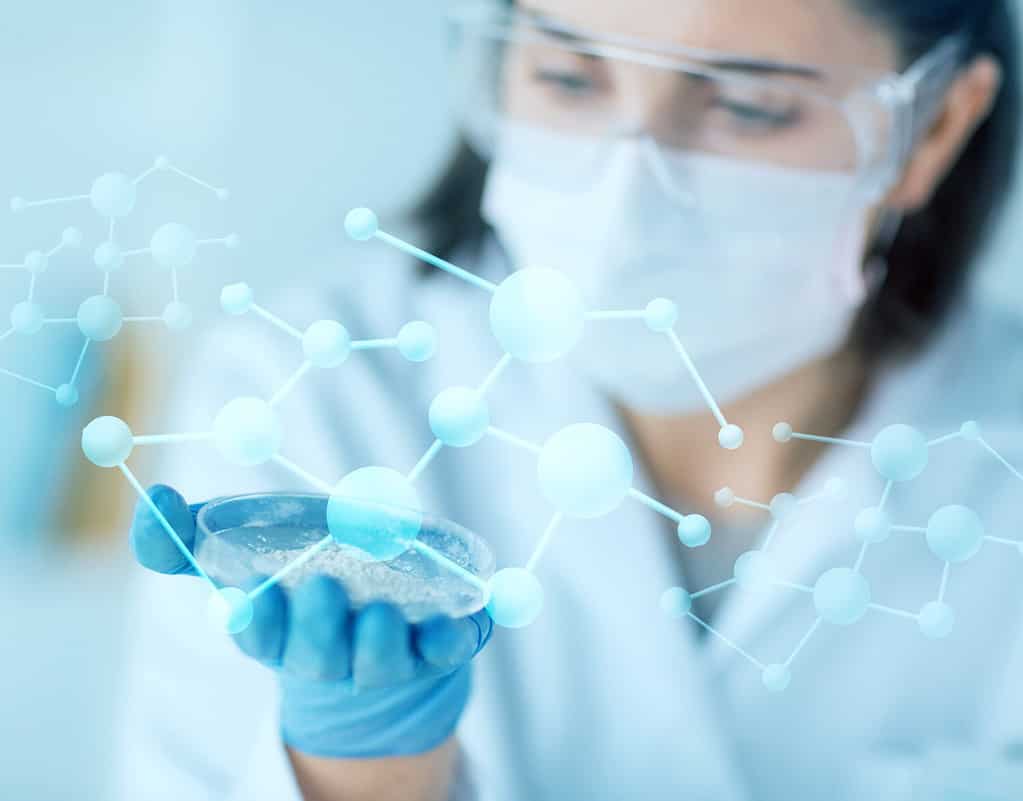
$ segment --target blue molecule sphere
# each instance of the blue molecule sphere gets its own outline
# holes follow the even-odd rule
[[[436,396],[429,409],[429,425],[435,437],[445,445],[458,448],[468,447],[480,441],[486,433],[490,423],[489,409],[486,400],[474,389],[466,387],[453,387],[443,391]]]
[[[223,310],[229,314],[238,316],[246,313],[252,308],[254,301],[254,293],[251,287],[245,283],[235,283],[224,287],[221,292],[220,303]]]
[[[93,420],[84,429],[82,435],[82,450],[88,460],[99,467],[112,468],[124,463],[130,455],[134,446],[133,435],[127,424],[119,418],[105,416]]]
[[[692,514],[683,517],[677,528],[677,534],[681,543],[686,547],[693,548],[701,547],[709,542],[712,534],[711,524],[706,517],[696,514]]]
[[[762,676],[762,682],[766,689],[773,693],[779,693],[785,691],[789,686],[792,678],[790,669],[786,666],[782,664],[773,664],[765,667]]]
[[[870,586],[866,579],[860,574],[848,568],[835,568],[824,573],[818,580],[814,588],[813,599],[815,607],[821,618],[833,624],[845,626],[858,622],[868,611],[871,600]]]
[[[940,509],[933,514],[928,521],[926,535],[928,547],[939,558],[947,562],[956,563],[967,561],[980,551],[985,533],[983,522],[973,510],[965,506],[951,505]]]
[[[774,583],[776,576],[775,565],[770,555],[761,550],[753,550],[742,554],[735,562],[733,574],[740,588],[750,591],[761,592],[770,588]]]
[[[531,572],[521,568],[506,568],[496,573],[488,582],[489,598],[486,608],[494,623],[505,628],[521,628],[529,625],[535,621],[543,607],[544,595],[541,584]]]
[[[794,432],[790,423],[780,422],[773,427],[772,434],[773,439],[779,443],[787,443],[792,439]]]
[[[162,315],[162,319],[167,328],[174,331],[180,331],[188,329],[191,325],[193,320],[192,312],[189,306],[179,301],[171,301],[165,308]]]
[[[26,254],[23,264],[26,270],[37,275],[43,272],[48,268],[49,258],[45,253],[35,250]]]
[[[436,353],[437,345],[437,334],[433,326],[425,322],[415,321],[407,324],[400,330],[397,338],[399,351],[406,360],[417,363],[429,360]]]
[[[584,329],[586,312],[579,290],[563,273],[548,269],[531,268],[514,272],[500,284],[492,297],[489,314],[492,333],[506,353],[526,363],[550,363],[566,355],[578,344]]]
[[[613,431],[595,424],[575,424],[562,429],[549,438],[543,446],[538,460],[537,473],[541,492],[554,507],[570,518],[592,519],[606,515],[619,507],[632,487],[634,468],[632,457],[626,445]]]
[[[379,232],[379,221],[377,215],[371,210],[367,208],[356,208],[347,213],[344,224],[347,235],[351,238],[358,241],[366,241],[374,237]]]
[[[120,269],[124,263],[124,257],[121,248],[114,242],[107,241],[102,243],[95,249],[93,258],[95,265],[103,271],[108,273]]]
[[[874,467],[883,478],[890,481],[903,482],[915,479],[926,469],[929,459],[929,447],[927,441],[919,431],[907,425],[898,424],[887,427],[876,436],[871,447],[871,457]]]
[[[963,423],[960,429],[960,436],[969,441],[977,441],[981,439],[982,435],[982,430],[978,422],[974,421],[968,421]]]
[[[110,297],[105,295],[96,295],[85,300],[80,306],[77,313],[77,324],[82,334],[88,339],[101,342],[110,340],[118,334],[123,324],[123,317],[120,305]]]
[[[352,341],[348,330],[338,322],[330,320],[322,320],[313,323],[304,333],[302,343],[304,353],[307,360],[316,367],[327,369],[339,366],[346,361],[352,351]]]
[[[95,211],[103,217],[110,218],[124,217],[131,213],[135,206],[137,195],[135,183],[128,177],[120,173],[113,172],[102,175],[94,181],[90,193],[90,201]]]
[[[283,442],[283,431],[277,412],[266,400],[253,397],[241,397],[231,401],[223,407],[214,420],[214,442],[223,457],[233,464],[241,466],[256,466],[264,464],[277,455]]]
[[[83,239],[83,234],[80,229],[73,227],[67,227],[62,231],[61,240],[62,245],[69,248],[77,248],[81,246]]]
[[[22,301],[14,306],[10,315],[11,324],[14,330],[20,334],[29,335],[37,333],[42,327],[44,323],[44,314],[41,306],[31,301]]]
[[[337,484],[328,501],[327,512],[328,530],[338,544],[354,548],[356,556],[366,561],[390,561],[405,552],[417,538],[422,526],[423,512],[419,494],[406,476],[390,468],[370,466],[352,471]]]
[[[661,596],[660,601],[660,607],[663,613],[667,616],[674,619],[680,619],[684,618],[691,612],[692,606],[692,599],[690,593],[679,587],[668,588]]]
[[[254,615],[253,603],[247,593],[238,588],[228,587],[214,591],[209,597],[207,609],[208,621],[213,631],[231,634],[237,634],[245,630],[252,622]]]
[[[930,639],[942,639],[950,636],[955,624],[955,613],[949,605],[943,602],[935,601],[925,605],[919,614],[918,622],[921,632]]]
[[[158,266],[170,269],[184,268],[192,264],[196,254],[198,245],[196,236],[192,230],[185,226],[177,223],[168,223],[159,227],[154,233],[151,239],[150,245],[154,261]]]
[[[797,500],[791,493],[780,493],[773,498],[769,505],[771,514],[774,520],[781,522],[787,519],[796,511],[798,504]]]
[[[71,384],[63,384],[56,388],[55,395],[56,402],[61,406],[65,408],[69,408],[75,406],[79,400],[79,394],[77,389]]]
[[[17,213],[24,211],[27,206],[27,201],[21,197],[13,197],[10,201],[10,208],[12,212]]]
[[[744,444],[744,432],[742,428],[733,424],[728,424],[720,429],[718,436],[718,440],[721,447],[727,450],[737,450]]]
[[[892,530],[892,525],[889,515],[882,509],[878,507],[868,507],[858,513],[854,523],[854,527],[857,537],[863,542],[875,544],[886,541],[890,537]]]
[[[644,322],[651,331],[658,333],[664,333],[674,328],[678,318],[678,309],[676,303],[664,298],[658,298],[648,304],[644,312]]]

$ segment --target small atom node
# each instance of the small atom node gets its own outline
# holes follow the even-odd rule
[[[371,466],[358,469],[345,476],[335,487],[328,500],[327,513],[328,530],[338,544],[357,548],[357,555],[367,561],[389,561],[404,553],[417,538],[422,527],[423,513],[419,495],[406,476],[390,468]]]
[[[929,460],[929,451],[928,442],[920,432],[908,425],[898,424],[886,428],[876,436],[871,446],[871,457],[874,467],[883,478],[896,482],[904,482],[912,480],[920,476],[926,468]]]
[[[326,369],[338,366],[346,361],[352,350],[352,340],[348,330],[338,322],[329,320],[323,320],[314,323],[308,328],[303,336],[302,345],[304,354],[310,363],[317,367]]]
[[[207,608],[208,619],[210,627],[216,632],[222,632],[230,634],[237,634],[245,630],[251,624],[254,614],[253,603],[247,593],[240,589],[231,587],[215,590],[209,597]]]
[[[379,221],[376,214],[368,208],[358,208],[350,211],[346,216],[344,224],[347,235],[357,241],[367,241],[375,236],[379,230]]]
[[[112,172],[101,176],[94,181],[90,191],[90,201],[95,211],[102,216],[108,218],[118,218],[127,216],[134,210],[137,198],[136,183],[122,173]]]
[[[584,329],[586,313],[578,288],[562,273],[551,269],[530,268],[517,271],[507,278],[495,291],[490,306],[490,321],[492,332],[504,350],[519,360],[535,364],[552,362],[568,354],[580,341]]]
[[[668,299],[658,298],[648,304],[644,312],[644,322],[650,330],[656,333],[665,333],[674,328],[678,319],[678,308],[676,304]]]
[[[56,389],[55,396],[57,403],[61,406],[67,408],[75,406],[79,400],[79,395],[78,390],[72,385],[67,383],[61,385]]]
[[[541,451],[538,462],[538,480],[542,492],[555,508],[571,518],[597,518],[612,512],[621,505],[632,486],[634,469],[632,457],[624,442],[613,431],[594,424],[577,424],[566,427],[548,439]]]
[[[789,687],[792,678],[791,671],[788,667],[782,664],[774,664],[766,667],[763,672],[762,677],[762,681],[766,689],[771,692],[776,693],[784,692]]]
[[[10,315],[10,320],[12,327],[18,334],[31,335],[40,331],[44,323],[44,314],[42,308],[39,304],[29,301],[22,301],[14,306]]]
[[[734,567],[734,576],[739,586],[743,589],[755,592],[761,592],[771,587],[775,580],[775,568],[773,560],[770,555],[761,550],[753,550],[742,554],[736,561]]]
[[[130,455],[134,446],[134,438],[131,430],[123,420],[108,415],[94,420],[85,427],[82,434],[82,450],[86,457],[95,465],[106,468],[116,467],[124,463]]]
[[[856,534],[860,540],[866,543],[877,544],[888,540],[892,531],[892,523],[888,514],[881,507],[868,507],[859,512],[854,522],[854,527]]]
[[[123,252],[119,245],[112,241],[106,241],[99,244],[95,249],[93,258],[94,264],[104,272],[109,273],[120,269],[123,265],[125,260]]]
[[[773,497],[769,505],[771,514],[774,519],[778,521],[783,521],[792,515],[796,510],[798,503],[796,498],[791,493],[781,493]]]
[[[435,328],[428,323],[421,321],[415,321],[407,324],[399,331],[397,345],[400,353],[408,361],[418,363],[427,361],[435,355],[437,348],[437,336]]]
[[[861,620],[868,610],[871,602],[870,586],[866,579],[856,571],[846,568],[836,568],[826,572],[818,579],[813,592],[814,605],[821,618],[833,624],[843,626],[851,625]]]
[[[680,543],[689,548],[697,548],[707,544],[712,536],[712,528],[708,519],[701,515],[693,514],[684,516],[678,525],[677,532]]]
[[[220,301],[222,309],[229,314],[236,315],[243,315],[252,308],[254,301],[254,292],[248,284],[242,283],[236,283],[224,287],[221,292]]]
[[[233,400],[223,407],[214,420],[214,440],[223,457],[233,464],[244,466],[258,466],[271,460],[279,451],[283,441],[283,430],[277,413],[265,400],[253,397],[243,397]]]
[[[544,594],[541,584],[531,572],[521,568],[506,568],[497,572],[489,581],[489,599],[486,609],[496,624],[506,628],[521,628],[529,625],[535,621],[543,607]]]
[[[679,587],[673,587],[665,591],[662,595],[660,601],[660,606],[663,613],[671,618],[678,619],[682,619],[688,616],[692,608],[692,599],[691,594]]]
[[[951,607],[943,602],[937,601],[926,604],[920,612],[918,621],[921,632],[930,639],[942,639],[950,635],[955,625],[955,614]]]
[[[185,226],[177,223],[168,223],[159,227],[154,233],[151,239],[150,246],[154,262],[159,266],[168,269],[189,267],[193,262],[198,248],[198,239],[192,230]]]
[[[186,330],[191,326],[193,319],[192,311],[189,306],[179,301],[172,301],[165,308],[162,315],[162,319],[168,329],[176,331]]]
[[[478,442],[485,436],[490,425],[490,416],[487,402],[475,389],[464,387],[454,387],[443,391],[436,396],[429,409],[429,422],[431,430],[436,438],[446,446],[461,448],[472,446]]]

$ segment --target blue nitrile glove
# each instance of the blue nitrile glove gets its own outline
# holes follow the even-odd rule
[[[462,619],[438,618],[411,626],[392,605],[377,603],[352,612],[344,587],[329,577],[317,575],[287,594],[277,585],[255,598],[253,622],[233,639],[246,654],[279,672],[283,737],[288,745],[308,755],[339,758],[368,758],[420,754],[437,747],[452,734],[467,701],[470,684],[470,662],[489,640],[493,625],[486,610]],[[144,503],[138,503],[130,535],[132,549],[141,564],[159,573],[195,575],[193,569]],[[190,507],[174,489],[158,485],[149,490],[150,496],[189,549],[194,546],[195,517],[202,504]]]

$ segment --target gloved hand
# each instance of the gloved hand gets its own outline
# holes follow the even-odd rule
[[[281,689],[281,716],[284,741],[293,748],[314,757],[366,758],[420,754],[437,747],[451,735],[467,702],[470,684],[470,661],[488,642],[494,627],[486,610],[462,619],[439,618],[410,626],[395,607],[378,602],[353,612],[343,586],[327,576],[316,576],[289,593],[276,586],[255,598],[253,622],[233,639],[246,654],[278,672]],[[132,550],[141,564],[159,573],[195,575],[193,569],[144,503],[138,503],[130,535]],[[172,488],[158,485],[148,490],[151,498],[190,550],[195,540],[195,517],[201,505],[191,506]],[[256,576],[252,588],[262,579]]]

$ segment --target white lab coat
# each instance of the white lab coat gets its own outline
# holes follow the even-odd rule
[[[788,692],[766,693],[758,670],[719,640],[698,637],[694,623],[669,619],[658,610],[661,591],[680,582],[677,538],[663,519],[631,500],[602,520],[565,523],[539,567],[547,601],[538,622],[522,631],[500,630],[475,665],[475,690],[459,732],[466,759],[457,798],[502,801],[664,799],[752,801],[934,798],[911,790],[924,780],[950,794],[960,780],[991,783],[988,799],[1020,798],[1023,774],[1010,757],[1023,749],[1023,557],[1014,548],[987,543],[975,559],[952,569],[946,597],[959,615],[956,630],[946,641],[927,641],[912,621],[874,612],[850,628],[823,625],[797,658]],[[258,296],[258,301],[300,328],[322,317],[342,320],[356,338],[393,336],[407,320],[424,319],[439,327],[440,354],[426,365],[408,364],[395,352],[354,354],[340,369],[311,373],[281,407],[286,421],[285,456],[328,482],[369,463],[409,470],[433,440],[425,418],[431,397],[445,386],[479,383],[502,355],[487,330],[488,296],[443,274],[418,278],[414,266],[372,242],[344,270],[349,275],[331,292],[300,291],[291,298]],[[275,679],[205,626],[205,590],[197,580],[140,575],[129,685],[125,691],[121,781],[125,799],[299,799],[277,732]],[[954,431],[966,419],[979,418],[990,440],[1011,460],[1023,465],[1023,342],[1020,324],[971,305],[916,362],[888,371],[848,436],[866,440],[888,423],[908,421],[933,437]],[[461,522],[489,539],[502,565],[523,565],[552,511],[537,489],[531,455],[487,438],[468,450],[445,449],[419,482],[427,508]],[[269,396],[302,362],[300,345],[259,319],[231,319],[194,356],[169,430],[207,430],[220,406],[237,395]],[[878,502],[882,486],[864,450],[833,448],[794,491],[810,494],[833,475],[847,480],[849,499],[809,505],[781,530],[774,547],[785,579],[811,586],[824,569],[854,564],[859,548],[851,527],[856,510]],[[894,489],[889,508],[896,522],[921,526],[940,505],[971,504],[994,536],[1018,539],[1023,485],[977,445],[956,441],[936,448],[924,477]],[[492,392],[493,424],[537,442],[571,422],[594,421],[626,434],[609,403],[559,364],[537,367],[514,363]],[[714,620],[718,628],[764,663],[784,661],[816,618],[809,595],[780,589],[760,598],[732,588]],[[914,612],[936,597],[943,565],[928,551],[922,535],[900,534],[868,551],[863,568],[876,603]],[[233,492],[308,488],[275,466],[256,470],[229,467],[211,447],[193,444],[170,447],[163,468],[142,479],[176,484],[192,501]],[[491,254],[486,274],[499,280],[503,262]],[[648,478],[639,472],[636,487],[650,491]],[[962,774],[970,760],[984,770]]]

